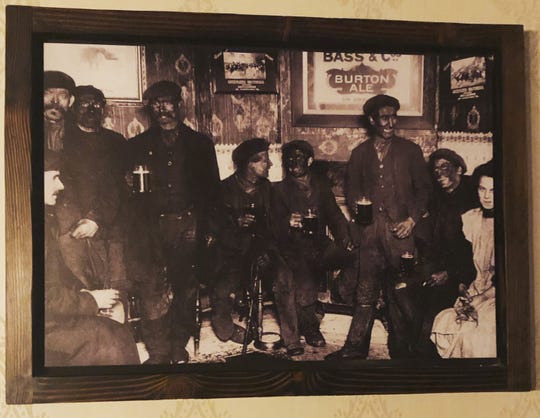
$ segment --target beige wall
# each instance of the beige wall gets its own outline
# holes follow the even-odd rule
[[[239,417],[328,417],[335,418],[366,417],[387,418],[426,417],[525,418],[540,417],[540,390],[529,393],[482,393],[460,394],[284,398],[228,400],[187,400],[19,406],[6,406],[4,378],[5,368],[5,296],[4,272],[0,269],[0,418],[15,417],[132,417],[234,418]],[[288,0],[259,1],[255,0],[164,0],[151,2],[146,0],[34,0],[20,1],[0,0],[0,62],[0,98],[0,138],[2,153],[3,149],[5,18],[4,5],[11,4],[41,6],[104,8],[204,12],[361,18],[479,23],[491,23],[524,24],[526,32],[528,79],[528,106],[523,111],[529,115],[529,134],[531,141],[532,190],[538,189],[540,178],[540,143],[535,139],[540,126],[539,104],[540,76],[539,60],[540,0],[453,0],[442,3],[431,0]],[[540,224],[534,214],[540,207],[540,192],[536,192],[532,198],[533,233],[540,238]],[[539,245],[533,245],[533,258],[540,258]],[[537,304],[540,299],[540,285],[534,295]],[[0,267],[5,265],[3,250],[0,254]],[[0,209],[2,231],[4,206],[2,202]],[[535,276],[540,277],[540,262],[535,268]],[[0,170],[3,174],[3,153]],[[0,246],[4,245],[2,233]]]

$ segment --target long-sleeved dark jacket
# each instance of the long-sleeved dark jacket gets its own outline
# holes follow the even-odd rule
[[[223,212],[217,233],[218,244],[222,261],[227,258],[232,257],[244,256],[250,251],[254,251],[253,244],[269,249],[276,249],[275,232],[273,226],[273,214],[271,213],[272,197],[273,192],[271,184],[266,178],[259,179],[256,186],[256,191],[252,194],[246,193],[241,185],[237,174],[235,173],[222,181]],[[247,206],[252,203],[256,206],[256,223],[253,228],[245,229],[238,226],[237,218],[245,214]]]
[[[148,213],[153,216],[169,212],[180,212],[190,207],[194,209],[200,225],[206,224],[220,207],[221,198],[219,172],[213,143],[208,137],[191,129],[184,124],[180,124],[178,128],[179,137],[171,148],[167,148],[162,141],[160,128],[155,126],[130,140],[128,144],[128,161],[126,165],[131,169],[137,165],[146,164],[151,172],[152,193],[145,203]]]
[[[391,204],[386,206],[387,215],[394,221],[399,222],[411,217],[416,223],[427,212],[429,198],[431,190],[431,183],[423,156],[420,147],[411,141],[396,136],[391,139],[391,144],[384,161],[385,165],[390,164],[391,181],[393,185]],[[354,213],[356,200],[364,196],[370,198],[375,194],[375,188],[378,183],[377,175],[381,163],[378,159],[374,146],[374,139],[370,138],[356,147],[352,152],[347,168],[345,190],[347,202],[350,212]],[[377,210],[377,202],[374,202],[373,210]]]
[[[274,183],[274,202],[275,220],[280,225],[277,229],[280,249],[286,253],[295,252],[298,248],[306,245],[310,240],[291,232],[289,225],[290,213],[297,212],[305,215],[309,209],[315,209],[318,217],[319,235],[318,242],[324,237],[326,226],[328,226],[336,242],[341,243],[348,237],[348,228],[346,219],[337,204],[328,181],[320,176],[312,175],[310,179],[310,190],[309,195],[301,184],[292,177],[287,175],[281,182]]]
[[[126,188],[124,180],[124,170],[123,161],[126,143],[122,135],[110,130],[103,128],[93,133],[88,133],[81,130],[75,125],[66,125],[66,130],[62,155],[62,180],[65,186],[63,194],[59,199],[56,209],[60,230],[60,234],[64,234],[78,221],[83,218],[92,220],[98,224],[98,237],[107,237],[117,225],[122,202],[126,200]]]

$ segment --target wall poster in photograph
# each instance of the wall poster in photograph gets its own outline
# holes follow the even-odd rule
[[[377,94],[387,94],[398,98],[401,104],[400,115],[405,116],[421,116],[423,107],[423,68],[424,58],[420,55],[374,53],[314,52],[303,52],[302,78],[303,88],[303,114],[338,115],[357,115],[367,99]]]
[[[231,51],[226,50],[215,54],[213,57],[212,63],[214,78],[214,92],[217,93],[277,93],[276,78],[276,57],[266,52]]]

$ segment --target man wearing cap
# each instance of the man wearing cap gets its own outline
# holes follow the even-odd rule
[[[119,303],[120,293],[114,289],[89,289],[85,283],[77,278],[66,265],[58,244],[58,228],[54,208],[60,193],[65,189],[60,177],[60,159],[58,153],[45,149],[44,168],[45,240],[45,366],[86,366],[139,364],[139,357],[134,339],[127,324],[116,322],[102,313]]]
[[[301,140],[294,140],[282,146],[282,164],[285,170],[285,178],[274,185],[276,219],[279,224],[279,248],[294,276],[294,287],[299,333],[304,336],[307,344],[316,347],[325,346],[325,340],[319,329],[320,322],[316,314],[316,301],[322,272],[326,270],[331,259],[346,258],[346,250],[350,245],[347,221],[338,206],[327,179],[312,172],[311,168],[314,160],[314,150],[308,142]],[[305,222],[310,215],[316,220],[316,230],[311,230]],[[325,235],[328,226],[334,238],[334,242],[330,241]]]
[[[423,283],[421,308],[423,319],[421,332],[417,349],[420,356],[436,356],[436,352],[430,340],[430,335],[434,317],[442,310],[452,306],[458,296],[460,282],[468,286],[475,276],[471,245],[465,238],[462,229],[461,215],[471,209],[479,206],[478,199],[469,176],[465,175],[467,168],[466,164],[462,157],[452,150],[441,148],[431,154],[428,161],[428,167],[433,179],[434,191],[429,208],[429,216],[421,221],[428,224],[431,235],[424,244],[425,272],[425,279]]]
[[[217,337],[223,341],[230,340],[239,344],[243,343],[246,331],[243,327],[233,323],[232,312],[235,297],[239,298],[250,284],[252,268],[260,268],[264,282],[266,277],[272,284],[280,323],[281,335],[289,355],[293,356],[302,354],[304,350],[299,340],[297,320],[294,302],[294,292],[292,288],[292,276],[277,248],[275,228],[277,222],[272,211],[272,186],[267,178],[272,164],[268,155],[268,144],[263,138],[254,138],[242,142],[233,152],[232,156],[236,172],[222,182],[222,192],[225,206],[223,224],[217,237],[219,253],[218,270],[215,284],[212,290],[212,325]]]
[[[395,128],[398,120],[397,115],[400,105],[398,99],[381,93],[367,100],[363,108],[368,124],[369,139],[356,147],[352,152],[347,168],[345,189],[348,207],[352,215],[356,212],[356,203],[364,198],[372,202],[373,214],[371,223],[367,225],[351,224],[351,231],[355,242],[359,247],[359,261],[358,282],[352,320],[346,342],[342,349],[329,355],[328,359],[355,358],[367,358],[377,299],[380,291],[384,294],[388,310],[389,339],[388,344],[391,358],[410,357],[414,336],[414,318],[410,318],[400,308],[409,306],[407,286],[399,276],[401,255],[407,252],[414,254],[413,230],[416,224],[427,211],[431,185],[426,165],[419,146],[395,134]]]
[[[212,240],[208,233],[208,222],[219,215],[220,196],[219,175],[214,146],[210,138],[191,129],[183,123],[181,87],[174,82],[163,80],[153,84],[143,94],[143,99],[152,124],[148,130],[131,139],[128,144],[128,166],[132,172],[135,167],[143,167],[149,173],[151,192],[133,193],[130,206],[129,243],[129,277],[136,281],[142,304],[142,325],[143,337],[150,356],[148,364],[168,364],[188,361],[189,356],[185,346],[196,328],[194,315],[196,295],[198,286],[196,271],[199,266],[198,258]]]
[[[63,72],[57,71],[44,71],[44,90],[43,94],[44,108],[44,125],[45,147],[43,148],[56,152],[60,152],[63,148],[65,121],[66,114],[73,103],[74,99],[73,93],[75,88],[75,84],[72,78]]]
[[[77,86],[74,90],[73,116],[75,124],[66,127],[62,155],[63,165],[62,169],[65,189],[56,211],[59,225],[59,241],[66,263],[75,275],[90,288],[114,288],[118,290],[128,290],[123,252],[120,210],[127,197],[127,191],[124,180],[123,156],[126,144],[122,135],[101,126],[104,109],[106,102],[102,91],[92,86]]]

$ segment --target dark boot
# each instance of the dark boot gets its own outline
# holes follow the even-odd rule
[[[350,358],[363,359],[367,358],[374,320],[374,306],[356,306],[353,311],[353,315],[346,342],[342,349],[330,354],[325,357],[326,360],[336,360]]]
[[[170,328],[168,325],[168,317],[166,314],[164,317],[154,320],[142,320],[142,335],[145,346],[149,354],[149,358],[144,364],[170,364],[170,353],[171,349],[170,332]]]

